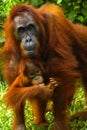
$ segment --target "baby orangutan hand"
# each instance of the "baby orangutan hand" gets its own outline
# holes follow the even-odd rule
[[[48,85],[48,89],[49,88],[53,90],[57,87],[58,87],[59,84],[58,83],[54,78],[50,77],[49,79],[50,81]]]

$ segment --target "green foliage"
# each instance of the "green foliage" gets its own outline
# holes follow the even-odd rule
[[[13,115],[11,110],[6,111],[8,110],[7,109],[5,105],[3,100],[2,100],[5,93],[7,91],[6,84],[2,82],[0,82],[0,114],[1,112],[0,117],[0,130],[11,130],[10,125],[11,127],[12,115]],[[7,123],[7,121],[8,121],[8,122]]]
[[[87,0],[81,1],[83,0],[57,0],[57,4],[58,4],[63,7],[64,10],[66,15],[72,22],[79,23],[87,24]]]
[[[77,120],[72,121],[74,122],[70,122],[70,127],[71,125],[72,130],[87,130],[87,121]]]
[[[4,20],[8,14],[12,6],[17,5],[15,4],[20,3],[20,1],[18,0],[13,1],[15,0],[0,0],[0,21],[4,21]]]
[[[77,82],[76,84],[77,88],[76,93],[74,96],[73,101],[72,99],[72,104],[70,106],[70,113],[73,114],[76,112],[77,112],[81,111],[84,107],[85,103],[84,94],[84,92],[82,88],[83,88],[82,85],[82,83],[81,82]],[[81,88],[81,89],[78,88],[82,87]],[[82,102],[83,102],[83,103],[82,104]]]

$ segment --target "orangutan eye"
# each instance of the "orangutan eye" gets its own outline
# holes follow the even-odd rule
[[[35,25],[33,24],[29,24],[27,27],[29,31],[31,31],[35,30]]]
[[[17,33],[19,34],[23,34],[25,30],[25,28],[23,27],[19,27]]]
[[[39,69],[37,70],[36,71],[36,75],[41,75],[41,71]]]
[[[33,71],[28,74],[29,78],[31,78],[31,79],[35,77],[35,73]]]

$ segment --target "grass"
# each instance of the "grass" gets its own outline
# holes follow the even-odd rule
[[[13,111],[9,109],[8,110],[3,100],[3,97],[6,91],[7,91],[7,87],[5,83],[1,82],[0,83],[0,130],[11,130],[13,118]],[[69,106],[69,110],[70,114],[75,114],[73,113],[78,112],[82,110],[83,110],[85,103],[84,97],[84,93],[80,83],[77,83],[77,88],[79,88],[80,85],[80,89],[78,89],[77,90],[72,102],[73,103]],[[41,128],[35,125],[33,121],[33,115],[31,106],[27,103],[29,102],[26,102],[25,111],[25,117],[27,130],[46,130],[46,128]],[[73,130],[87,130],[87,121],[75,120],[72,122],[70,122],[70,126],[72,129]],[[53,121],[53,116],[52,112],[47,112],[46,115],[46,117],[48,121],[48,123],[46,127],[48,127],[48,130],[51,130],[51,124]]]

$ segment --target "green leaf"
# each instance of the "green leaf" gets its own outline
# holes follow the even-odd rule
[[[73,22],[75,20],[76,14],[75,10],[71,10],[68,14],[68,18]]]
[[[87,8],[82,8],[81,12],[86,18],[87,14]]]
[[[84,17],[82,16],[78,16],[77,19],[81,22],[83,22],[84,21]]]
[[[3,43],[5,40],[4,36],[0,36],[0,43]]]
[[[63,0],[57,0],[57,4],[60,4],[62,1]]]

